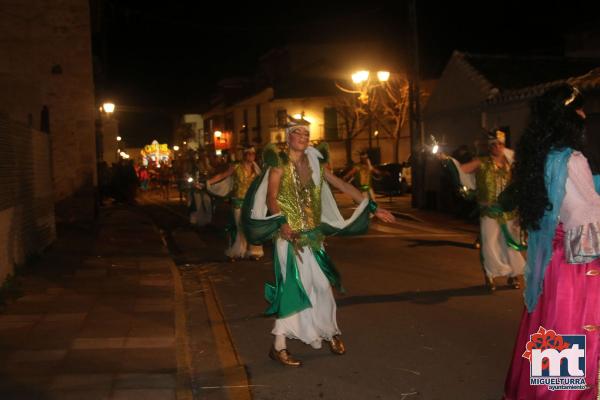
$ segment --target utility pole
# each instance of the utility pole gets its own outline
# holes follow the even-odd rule
[[[423,146],[424,140],[421,126],[420,99],[420,88],[419,81],[420,77],[418,28],[417,19],[416,0],[409,0],[409,7],[410,45],[412,62],[410,67],[409,98],[410,133],[411,141],[411,166],[413,182],[412,183],[412,207],[419,208],[423,207],[425,202],[425,155],[423,151]]]
[[[369,98],[369,101],[367,105],[367,109],[368,115],[367,113],[368,123],[367,125],[368,129],[368,149],[370,154],[372,147],[372,109],[371,98]],[[371,156],[371,154],[368,155]]]

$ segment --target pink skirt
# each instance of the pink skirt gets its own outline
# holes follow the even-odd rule
[[[588,264],[566,264],[565,256],[562,225],[558,226],[554,237],[552,258],[545,274],[542,293],[534,311],[529,314],[525,308],[521,321],[513,353],[513,357],[506,381],[504,399],[509,400],[525,400],[558,399],[570,400],[597,399],[598,393],[598,375],[600,340],[600,258]],[[586,334],[586,363],[585,378],[588,390],[564,390],[550,391],[547,386],[530,385],[530,361],[522,356],[531,335],[537,332],[540,326],[562,335]]]

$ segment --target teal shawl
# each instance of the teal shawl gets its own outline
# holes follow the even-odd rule
[[[568,162],[573,151],[569,148],[551,150],[546,158],[544,179],[551,208],[546,210],[540,222],[540,230],[528,230],[528,244],[527,261],[525,273],[526,288],[524,294],[525,304],[529,312],[533,312],[542,292],[544,276],[552,255],[552,243],[559,220],[560,209],[565,196],[565,188],[568,171]],[[600,175],[595,175],[594,180],[596,191],[600,193]]]

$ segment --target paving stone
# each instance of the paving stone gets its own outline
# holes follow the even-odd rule
[[[76,337],[90,339],[99,338],[107,338],[124,337],[129,334],[131,327],[131,319],[111,319],[104,322],[100,321],[102,320],[87,321],[79,332]]]
[[[61,295],[65,293],[65,288],[61,287],[50,287],[45,289],[47,294],[54,295]]]
[[[169,312],[148,312],[141,315],[134,316],[133,323],[143,322],[147,322],[151,323],[167,325],[172,326],[174,323],[173,313]]]
[[[68,293],[61,296],[61,300],[65,303],[71,303],[75,304],[75,303],[79,304],[83,303],[88,304],[93,304],[96,300],[96,296],[91,295],[87,294],[72,293]]]
[[[0,331],[3,330],[12,330],[24,328],[30,328],[35,324],[32,322],[20,321],[15,321],[13,322],[6,322],[0,323]]]
[[[45,322],[82,322],[86,317],[88,313],[48,313],[43,317],[42,321]]]
[[[162,312],[166,312],[173,311],[173,305],[171,304],[136,304],[134,308],[135,313],[136,312],[143,313]]]
[[[132,310],[120,310],[108,307],[110,308],[99,308],[91,310],[87,316],[86,322],[97,322],[101,323],[113,321],[117,321],[130,320],[132,317],[133,308]]]
[[[80,269],[76,271],[75,276],[77,278],[102,278],[106,277],[107,273],[106,269],[95,268],[92,268],[88,269]]]
[[[142,297],[138,297],[136,301],[136,304],[167,304],[171,305],[175,303],[174,302],[172,295],[168,297],[163,297],[165,298],[157,297],[148,297],[146,298]]]
[[[175,353],[172,348],[156,348],[151,351],[144,349],[123,349],[123,361],[121,365],[121,372],[141,372],[164,373],[175,373],[177,370],[177,365],[175,357]]]
[[[34,375],[30,371],[24,374],[6,373],[0,374],[0,398],[3,400],[46,400],[47,398],[44,393],[47,389],[49,381],[48,375]]]
[[[110,266],[111,264],[110,260],[94,257],[89,257],[91,258],[87,258],[82,261],[82,265],[87,268],[106,268]]]
[[[110,400],[110,389],[97,389],[93,390],[73,390],[51,391],[44,395],[43,399],[46,400]]]
[[[52,376],[59,368],[66,354],[66,350],[18,350],[11,353],[10,355],[3,359],[6,362],[0,363],[0,375],[8,374],[25,375],[29,375]]]
[[[105,348],[101,349],[74,349],[69,351],[62,365],[62,370],[66,373],[115,373],[119,372],[124,354],[122,349]]]
[[[124,390],[115,390],[110,400],[175,400],[176,398],[174,390],[170,389],[128,389]]]
[[[139,274],[139,267],[135,266],[123,266],[116,265],[109,267],[108,272],[111,276],[117,275],[129,275],[127,274],[135,275]]]
[[[32,343],[36,343],[40,342],[43,343],[49,340],[55,340],[60,342],[69,341],[76,337],[82,325],[82,320],[71,320],[67,321],[59,321],[41,322],[33,326],[28,334],[27,341],[31,341]],[[67,347],[62,345],[60,346],[54,346],[60,348]]]
[[[30,295],[25,295],[21,297],[16,301],[19,302],[24,303],[33,302],[50,302],[56,299],[56,295],[44,294],[28,294]]]
[[[4,314],[0,316],[0,327],[3,323],[12,322],[36,322],[42,318],[44,314]]]
[[[173,296],[173,291],[172,287],[167,287],[145,286],[141,286],[136,289],[136,294],[141,297],[160,297],[165,298]]]
[[[126,338],[124,337],[111,337],[105,338],[101,337],[89,338],[83,338],[79,337],[74,340],[72,344],[72,349],[116,349],[124,347]]]
[[[168,336],[166,337],[128,337],[125,342],[124,345],[125,348],[169,348],[175,346],[175,340],[174,336]]]
[[[78,390],[111,389],[113,378],[113,374],[60,374],[53,378],[49,386],[50,390]]]
[[[135,267],[135,268],[139,267],[139,261],[136,259],[131,259],[115,258],[111,258],[111,267]]]
[[[8,359],[12,362],[30,362],[53,361],[59,361],[63,359],[67,353],[66,349],[60,349],[58,350],[19,350],[14,352]]]
[[[80,302],[67,302],[61,301],[50,305],[48,308],[48,313],[81,313],[89,311],[92,306],[92,303]]]
[[[141,270],[145,271],[166,270],[164,271],[170,270],[170,266],[172,261],[170,259],[158,258],[152,259],[140,259],[139,264]]]
[[[142,278],[140,281],[140,285],[144,286],[161,287],[171,287],[173,284],[172,280],[167,278]]]
[[[106,314],[115,313],[122,313],[122,314],[130,312],[134,309],[134,298],[130,298],[132,299],[127,303],[102,304],[98,304],[93,307],[91,311],[94,313],[102,313]]]
[[[11,304],[9,308],[4,315],[13,314],[23,315],[27,314],[36,315],[47,312],[54,303],[50,303],[26,302],[16,302]]]
[[[131,303],[136,301],[135,295],[131,293],[127,293],[125,294],[111,294],[102,296],[98,299],[97,306],[109,306],[118,307],[124,305],[130,305]]]
[[[174,336],[174,316],[163,313],[145,313],[132,320],[129,336],[150,336],[154,337],[159,336]]]
[[[117,376],[115,383],[115,389],[138,389],[151,388],[174,389],[176,388],[176,378],[175,374],[137,373],[122,373]]]
[[[16,348],[26,350],[40,350],[67,349],[71,347],[71,343],[77,332],[73,331],[67,334],[49,335],[41,334],[31,335],[28,333],[25,340],[14,346]]]

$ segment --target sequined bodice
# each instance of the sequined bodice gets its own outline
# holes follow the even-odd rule
[[[287,219],[287,221],[293,231],[298,232],[302,232],[312,230],[320,225],[321,209],[321,185],[323,178],[323,168],[320,167],[320,184],[316,186],[312,178],[305,184],[302,183],[299,175],[293,163],[290,162],[282,166],[283,171],[277,200],[282,213]]]
[[[355,179],[358,181],[358,185],[362,187],[363,186],[371,186],[371,171],[369,166],[367,165],[361,164],[357,164],[356,167],[357,171],[355,175]]]
[[[250,168],[250,170],[244,169],[244,164],[240,163],[235,166],[233,175],[234,183],[233,198],[244,199],[245,196],[250,186],[256,175],[254,168]]]
[[[497,166],[491,157],[482,157],[482,163],[476,175],[477,199],[480,204],[489,206],[496,203],[498,196],[506,187],[509,183],[511,178],[511,168],[508,162],[502,167]]]

